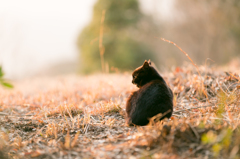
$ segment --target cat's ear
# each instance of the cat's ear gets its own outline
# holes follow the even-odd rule
[[[143,65],[143,68],[148,68],[149,66],[149,64],[147,60],[146,59]]]
[[[148,63],[150,66],[151,64],[151,62],[149,58]]]

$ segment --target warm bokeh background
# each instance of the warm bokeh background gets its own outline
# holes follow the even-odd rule
[[[188,60],[176,47],[158,39],[161,37],[173,41],[189,54],[190,57],[198,64],[205,64],[206,59],[211,58],[215,64],[221,65],[229,63],[232,59],[236,59],[240,53],[240,4],[239,0],[220,1],[160,0],[126,0],[118,1],[96,0],[81,1],[75,0],[70,1],[44,0],[39,1],[23,0],[10,0],[8,1],[0,1],[0,64],[6,74],[6,78],[13,79],[19,79],[39,75],[54,75],[58,74],[79,72],[88,73],[99,71],[102,69],[99,51],[99,38],[101,27],[102,10],[106,10],[104,23],[103,24],[102,40],[104,64],[104,69],[111,72],[112,68],[120,70],[132,70],[146,59],[151,59],[160,70],[168,69],[174,66],[180,66],[183,62]]]

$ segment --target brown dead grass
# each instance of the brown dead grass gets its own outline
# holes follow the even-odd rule
[[[15,88],[11,90],[0,88],[0,151],[0,155],[11,158],[130,158],[239,158],[239,146],[240,142],[239,129],[240,112],[239,105],[240,89],[239,72],[235,72],[225,73],[220,70],[203,67],[199,67],[200,75],[196,72],[194,66],[187,64],[182,67],[174,69],[172,72],[163,74],[167,82],[175,94],[174,103],[174,113],[171,119],[156,123],[152,122],[149,126],[141,127],[129,127],[125,125],[125,109],[126,99],[132,91],[138,89],[131,84],[131,78],[130,74],[101,74],[89,76],[77,76],[73,75],[58,77],[39,78],[16,82],[14,84]],[[200,87],[203,80],[204,82],[204,87]],[[207,96],[203,91],[207,92]]]

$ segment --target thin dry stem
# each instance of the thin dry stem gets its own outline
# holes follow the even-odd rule
[[[187,53],[183,50],[182,49],[181,47],[180,47],[175,43],[169,40],[167,40],[163,38],[160,39],[166,42],[170,43],[177,47],[187,58],[191,61],[192,65],[196,68],[199,75],[201,81],[201,85],[203,92],[207,98],[208,100],[208,96],[204,88],[204,84],[202,79],[201,76],[199,68],[193,61]]]
[[[105,17],[106,10],[103,10],[102,13],[101,24],[100,28],[99,41],[99,45],[100,55],[101,61],[102,71],[104,71],[104,53],[105,49],[102,43],[103,43],[103,36],[104,24],[103,26]]]

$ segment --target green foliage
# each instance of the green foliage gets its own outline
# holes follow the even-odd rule
[[[108,112],[109,113],[117,113],[121,111],[123,109],[119,106],[121,105],[115,105],[115,104],[111,107],[110,108]]]
[[[144,34],[139,27],[139,23],[144,16],[140,11],[138,1],[136,0],[124,0],[118,1],[98,0],[94,7],[93,16],[92,20],[89,25],[85,28],[79,36],[78,41],[78,46],[81,52],[81,56],[80,58],[83,72],[87,73],[101,70],[101,63],[99,49],[99,38],[101,22],[102,15],[102,11],[106,9],[105,19],[103,25],[104,29],[103,32],[103,36],[104,58],[105,62],[111,67],[115,67],[120,69],[127,70],[134,69],[140,65],[141,65],[144,60],[153,59],[153,53],[151,49],[145,44],[141,38],[138,38],[139,34]]]
[[[0,77],[1,79],[4,75],[3,70],[2,72],[2,67],[0,67]]]
[[[13,85],[9,83],[5,82],[5,80],[3,78],[4,74],[2,70],[2,68],[0,65],[0,84],[5,87],[9,88],[13,88]]]
[[[210,144],[215,143],[217,139],[217,135],[212,131],[208,131],[207,133],[202,135],[202,143],[205,144]]]
[[[110,28],[115,30],[120,29],[125,29],[125,28],[136,24],[141,17],[142,16],[140,11],[139,8],[138,1],[136,0],[126,0],[116,1],[102,0],[98,0],[94,8],[94,14],[93,21],[97,22],[100,21],[101,17],[102,10],[106,10],[108,12],[107,13],[105,17],[105,25]]]
[[[219,95],[218,93],[219,99],[218,97],[219,101],[218,109],[216,113],[216,114],[218,118],[222,119],[223,115],[222,117],[222,114],[225,113],[225,106],[227,102],[227,95],[222,91],[220,91]]]
[[[214,132],[213,131],[209,131],[205,134],[202,135],[202,143],[204,144],[208,144],[212,145],[212,151],[213,151],[215,156],[218,156],[221,150],[226,150],[224,151],[228,150],[229,147],[232,140],[231,138],[232,136],[232,129],[229,128],[227,129],[222,130],[220,134],[218,135]]]
[[[237,98],[235,93],[233,92],[229,94],[225,94],[227,93],[225,92],[221,90],[221,91],[218,92],[218,110],[217,108],[216,114],[218,118],[219,119],[214,120],[216,121],[216,124],[221,124],[222,122],[223,114],[226,113],[225,107],[227,106],[225,105],[228,105],[234,102],[234,100],[235,102]]]

